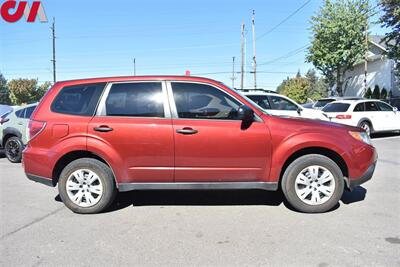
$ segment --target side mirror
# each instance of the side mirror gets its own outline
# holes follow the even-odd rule
[[[252,109],[245,105],[243,105],[239,107],[238,112],[238,118],[243,121],[248,122],[253,121],[254,119],[254,111]]]
[[[303,109],[299,107],[297,110],[298,115],[301,115],[301,113]]]
[[[398,108],[397,107],[393,107],[393,111],[396,112],[398,111]]]

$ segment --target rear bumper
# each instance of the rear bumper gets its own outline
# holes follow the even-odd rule
[[[36,182],[49,186],[54,187],[55,185],[53,183],[52,179],[47,178],[31,174],[26,173],[26,175],[28,179],[33,181]]]
[[[361,177],[354,179],[350,179],[347,184],[350,190],[352,190],[356,187],[370,180],[372,177],[375,170],[376,165],[376,161],[371,165],[370,165],[368,169],[366,171]]]

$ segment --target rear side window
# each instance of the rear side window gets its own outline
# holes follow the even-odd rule
[[[98,102],[103,90],[105,86],[105,83],[101,83],[97,84],[89,84],[73,86],[65,87],[61,90],[53,102],[51,106],[51,111],[58,113],[85,116],[92,116],[94,113]]]
[[[364,103],[360,103],[356,105],[354,109],[354,112],[361,112],[365,111],[365,108]]]
[[[24,118],[25,109],[21,109],[17,111],[16,110],[15,115],[19,118]]]
[[[29,119],[31,116],[36,107],[37,106],[33,106],[26,108],[25,115],[24,113],[24,118],[25,118]]]
[[[141,83],[125,83],[112,85],[106,101],[106,116],[118,116],[141,117],[164,117],[164,106],[163,104],[164,100],[162,90],[161,82],[143,82]]]
[[[262,108],[265,109],[271,109],[271,106],[268,99],[267,95],[247,95],[246,97],[250,98],[250,99]]]
[[[322,99],[324,100],[319,100],[315,103],[314,107],[321,107],[319,108],[323,107],[329,103],[335,101],[334,99]]]
[[[379,111],[379,109],[376,103],[377,102],[367,102],[365,103],[366,109],[366,111]]]
[[[346,112],[350,106],[350,104],[344,103],[330,103],[322,109],[322,111],[327,112]]]

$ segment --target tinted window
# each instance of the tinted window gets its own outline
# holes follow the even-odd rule
[[[63,88],[52,103],[51,110],[54,112],[67,114],[87,116],[92,116],[94,113],[101,94],[104,88],[105,82],[100,84],[95,84],[72,86]]]
[[[334,101],[334,99],[326,99],[322,100],[318,100],[315,104],[314,107],[323,107],[329,103]]]
[[[360,103],[356,105],[354,109],[354,112],[361,112],[365,111],[365,108],[364,103]]]
[[[111,88],[106,101],[106,115],[111,116],[121,116],[144,117],[164,117],[163,96],[161,84],[160,82],[150,82],[148,83],[130,83],[114,84]]]
[[[272,109],[279,110],[294,111],[298,109],[297,105],[281,97],[275,96],[269,96],[272,105]]]
[[[25,118],[29,119],[31,116],[36,107],[37,106],[33,106],[26,108],[26,109],[24,117]]]
[[[21,109],[17,111],[16,110],[15,115],[19,118],[23,118],[24,116],[25,109]]]
[[[381,102],[376,102],[378,105],[381,111],[393,111],[393,108],[389,105],[385,103]]]
[[[237,120],[238,118],[237,110],[241,104],[223,91],[208,85],[189,83],[172,83],[173,94],[179,118],[206,119],[216,119]]]
[[[330,103],[322,109],[322,111],[327,112],[346,112],[348,109],[350,105],[351,104],[343,103]]]
[[[253,101],[259,106],[264,109],[271,109],[271,108],[267,95],[245,95]]]
[[[367,102],[365,103],[366,109],[366,111],[379,111],[378,107],[376,102]]]

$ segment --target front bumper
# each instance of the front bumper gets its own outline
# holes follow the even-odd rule
[[[366,171],[361,177],[354,179],[350,179],[347,181],[347,185],[348,187],[351,191],[356,187],[370,180],[372,177],[375,170],[376,164],[377,162],[375,161]]]

